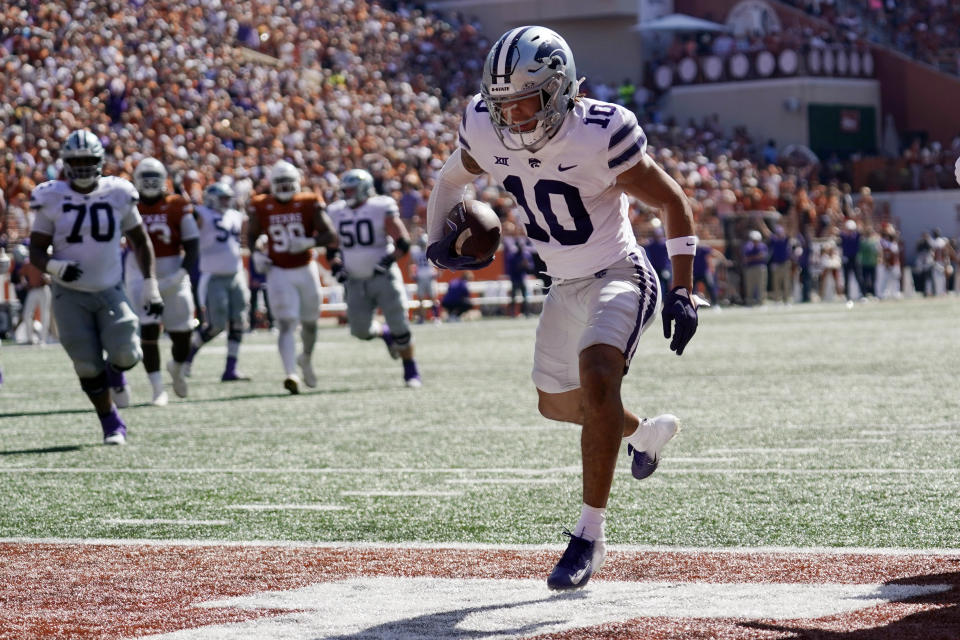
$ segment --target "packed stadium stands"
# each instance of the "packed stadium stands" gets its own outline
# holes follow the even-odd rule
[[[455,148],[456,129],[466,99],[478,89],[481,62],[490,40],[477,21],[458,15],[430,12],[415,3],[359,0],[306,0],[297,3],[172,1],[117,3],[96,0],[8,4],[3,11],[0,46],[4,69],[0,84],[0,191],[3,197],[2,241],[11,249],[28,234],[30,219],[26,198],[34,185],[59,175],[58,148],[70,129],[88,126],[100,137],[109,153],[105,172],[130,176],[137,161],[151,154],[166,163],[176,188],[198,202],[204,185],[223,177],[234,182],[240,201],[262,188],[266,169],[278,158],[287,158],[304,171],[306,186],[333,198],[338,173],[357,166],[371,170],[380,191],[413,203],[404,215],[414,237],[420,232],[424,202],[441,161]],[[833,233],[849,218],[865,228],[898,222],[888,215],[877,217],[858,195],[864,186],[878,192],[953,188],[952,164],[960,150],[960,134],[951,141],[912,139],[892,158],[870,160],[857,171],[849,158],[817,158],[797,148],[779,148],[775,141],[752,139],[748,126],[726,131],[707,112],[700,122],[678,122],[661,112],[653,91],[648,102],[634,105],[648,134],[650,151],[691,197],[702,236],[737,262],[731,219],[757,211],[778,211],[792,234],[799,233],[804,219],[815,220],[818,237]],[[956,50],[958,8],[934,0],[917,3],[871,3],[870,8],[854,11],[855,3],[789,2],[826,22],[822,32],[791,26],[775,37],[676,38],[663,58],[723,50],[779,49],[867,39],[889,43],[927,63],[942,65]],[[481,182],[479,191],[509,223],[513,203]],[[655,214],[637,203],[634,212],[638,236],[648,237]],[[613,86],[586,83],[586,91],[631,102],[633,95],[619,96]],[[836,205],[840,193],[848,193],[846,209]]]

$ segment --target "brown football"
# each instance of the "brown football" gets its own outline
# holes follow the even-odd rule
[[[469,256],[483,262],[493,256],[499,247],[501,235],[501,226],[499,218],[489,205],[480,201],[467,199],[462,203],[458,203],[449,213],[448,218],[459,228],[459,234],[454,245],[455,254],[462,256]]]

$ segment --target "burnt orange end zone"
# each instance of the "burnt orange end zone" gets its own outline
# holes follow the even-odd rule
[[[557,551],[466,549],[154,545],[112,544],[1,543],[0,548],[0,639],[34,638],[121,639],[280,614],[273,611],[194,607],[199,602],[272,590],[291,590],[324,581],[369,576],[543,579],[556,560]],[[950,591],[815,620],[783,621],[637,617],[625,622],[542,636],[537,638],[644,638],[654,640],[703,638],[857,640],[894,639],[941,640],[960,639],[960,556],[741,552],[611,552],[603,569],[593,580],[729,583],[949,584]]]

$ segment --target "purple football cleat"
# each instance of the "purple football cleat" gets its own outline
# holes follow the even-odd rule
[[[639,480],[645,479],[654,473],[658,467],[662,448],[675,436],[679,429],[679,421],[677,417],[671,414],[663,414],[652,419],[644,418],[637,429],[646,429],[648,445],[647,450],[641,451],[628,444],[627,453],[632,456],[631,472],[634,477]]]
[[[407,387],[412,388],[418,388],[422,387],[422,382],[415,360],[403,360],[404,374],[404,382]]]
[[[114,409],[109,413],[100,417],[103,434],[103,443],[106,445],[121,445],[125,444],[126,440],[127,427],[117,411]]]
[[[605,557],[605,544],[603,540],[597,540],[591,541],[573,534],[568,531],[563,531],[570,539],[567,548],[548,578],[547,585],[552,590],[572,590],[582,588],[587,584],[591,576],[602,567]]]

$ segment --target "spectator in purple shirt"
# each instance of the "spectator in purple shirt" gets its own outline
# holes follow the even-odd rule
[[[767,279],[768,273],[767,269],[768,247],[763,241],[762,235],[759,230],[751,230],[748,235],[748,240],[744,243],[742,248],[745,277],[745,301],[748,306],[759,305],[764,303],[766,297]]]
[[[850,284],[850,275],[854,276],[861,298],[864,294],[865,290],[862,272],[857,261],[857,257],[860,249],[861,235],[855,220],[849,219],[844,223],[844,228],[840,233],[842,257],[843,284],[845,288],[847,300],[853,300]]]
[[[661,291],[669,291],[672,276],[671,263],[667,251],[665,237],[663,228],[658,226],[653,229],[653,236],[644,247],[647,256],[660,279]]]
[[[724,260],[724,254],[718,250],[705,243],[698,245],[694,258],[693,266],[694,286],[695,290],[700,282],[703,284],[711,305],[716,305],[718,302],[718,292],[715,271],[715,260]]]
[[[770,256],[769,261],[769,273],[771,281],[771,292],[773,301],[786,304],[791,301],[793,286],[791,252],[790,239],[787,235],[783,226],[778,224],[775,228],[773,234],[768,239]]]

